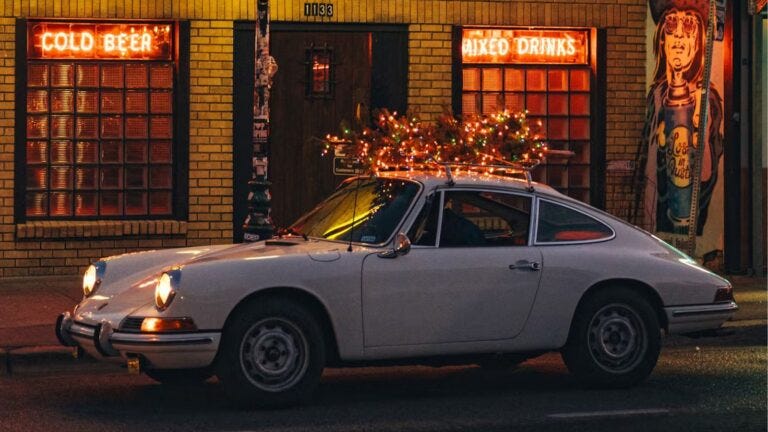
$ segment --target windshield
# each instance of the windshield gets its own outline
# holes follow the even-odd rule
[[[342,241],[350,241],[371,244],[380,244],[389,239],[408,209],[419,190],[419,184],[410,181],[369,177],[348,180],[332,195],[292,225],[290,229],[307,236]]]

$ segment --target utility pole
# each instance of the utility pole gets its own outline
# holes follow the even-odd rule
[[[269,53],[269,15],[268,0],[257,0],[256,39],[254,80],[253,139],[253,154],[252,158],[253,170],[252,180],[248,183],[250,190],[248,197],[248,214],[243,226],[244,236],[244,241],[249,242],[268,239],[274,235],[274,228],[270,215],[271,207],[271,200],[268,177],[269,111],[270,88],[272,84],[272,78],[277,70],[277,65],[273,57]]]

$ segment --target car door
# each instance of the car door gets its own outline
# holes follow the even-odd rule
[[[413,245],[409,253],[392,260],[373,254],[364,259],[362,274],[363,317],[365,346],[370,347],[449,343],[509,339],[520,333],[526,321],[538,288],[543,264],[540,248],[530,246],[531,208],[532,197],[525,194],[512,194],[495,191],[453,190],[435,193],[426,203],[409,232]]]

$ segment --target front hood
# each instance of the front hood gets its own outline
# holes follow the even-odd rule
[[[341,251],[347,248],[344,244],[312,239],[308,240],[295,237],[270,240],[252,243],[181,248],[134,253],[105,258],[106,268],[100,288],[97,290],[97,294],[104,297],[111,297],[132,287],[149,287],[154,290],[154,281],[162,272],[171,268],[192,266],[220,261],[258,260],[294,256],[305,256],[315,261],[327,262],[339,259]]]
[[[142,307],[154,304],[154,289],[157,278],[163,271],[177,267],[191,267],[219,262],[244,261],[304,256],[312,261],[325,262],[338,260],[341,256],[341,251],[348,247],[344,244],[312,239],[308,240],[294,237],[244,244],[210,246],[160,250],[126,254],[103,259],[106,263],[106,268],[101,285],[93,295],[80,303],[76,313],[78,319],[85,322],[96,322],[105,318],[117,325],[123,317]]]

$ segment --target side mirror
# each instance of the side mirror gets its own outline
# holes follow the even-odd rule
[[[381,258],[387,258],[389,259],[396,258],[399,256],[407,254],[410,250],[411,246],[411,242],[407,235],[401,232],[396,235],[393,249],[382,252],[377,255]]]

